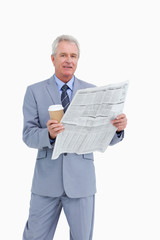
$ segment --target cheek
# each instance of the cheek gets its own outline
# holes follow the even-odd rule
[[[77,68],[77,62],[74,62],[74,66],[73,64],[74,68]]]
[[[58,69],[62,69],[61,70],[63,69],[62,64],[63,63],[58,62],[56,65],[57,70]]]

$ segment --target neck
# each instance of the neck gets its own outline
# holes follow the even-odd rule
[[[71,76],[60,76],[55,73],[56,77],[63,82],[66,83],[70,81],[72,79],[73,75]]]

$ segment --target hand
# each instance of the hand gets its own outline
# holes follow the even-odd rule
[[[48,130],[50,138],[52,139],[56,138],[56,137],[60,132],[64,131],[64,127],[61,123],[57,123],[59,122],[55,120],[48,120],[47,125]]]
[[[117,128],[117,132],[119,132],[125,129],[127,124],[127,119],[125,114],[122,114],[118,115],[116,119],[112,120],[111,123]]]

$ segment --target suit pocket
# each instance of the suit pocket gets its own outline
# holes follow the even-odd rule
[[[92,160],[93,161],[94,160],[93,153],[89,153],[87,154],[83,154],[83,158],[87,159],[88,160]]]
[[[47,154],[47,150],[38,150],[37,157],[37,159],[41,159],[46,158]]]

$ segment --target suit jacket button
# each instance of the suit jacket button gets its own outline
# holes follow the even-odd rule
[[[64,153],[64,156],[68,155],[66,154],[68,153]]]

